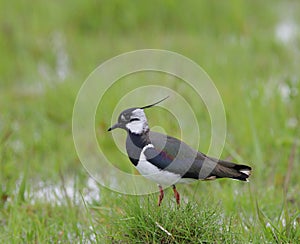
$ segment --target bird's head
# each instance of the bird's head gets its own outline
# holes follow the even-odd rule
[[[110,131],[114,129],[119,128],[125,129],[125,130],[135,134],[141,134],[146,132],[149,131],[149,128],[146,116],[144,112],[144,109],[149,108],[159,103],[168,98],[168,97],[165,98],[155,103],[142,107],[138,108],[138,107],[134,108],[130,108],[125,110],[121,112],[118,118],[118,122],[108,129],[108,131]]]

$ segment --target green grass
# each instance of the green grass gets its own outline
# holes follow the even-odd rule
[[[19,0],[13,2],[1,1],[0,18],[0,112],[0,243],[90,242],[124,243],[180,243],[185,242],[216,243],[296,243],[300,241],[299,136],[300,79],[299,64],[299,3],[291,1],[232,1],[221,3],[217,1],[188,1],[188,4],[174,1],[131,2],[117,1],[102,1],[90,3],[80,1],[48,2],[37,1],[29,7],[26,1]],[[227,127],[226,142],[222,157],[251,165],[254,171],[249,184],[224,179],[212,182],[199,182],[189,185],[177,185],[182,197],[182,204],[179,209],[175,205],[171,189],[166,190],[166,195],[161,207],[157,208],[157,194],[136,197],[119,194],[100,186],[93,186],[75,151],[72,134],[72,112],[77,93],[82,83],[93,69],[106,60],[118,54],[142,48],[157,48],[171,50],[187,56],[201,65],[212,78],[222,97],[226,111]],[[112,113],[119,99],[133,89],[150,84],[163,85],[180,93],[189,102],[197,117],[201,134],[200,151],[207,152],[210,141],[210,119],[203,103],[193,90],[178,79],[162,74],[148,72],[125,77],[112,86],[99,105],[95,125],[99,145],[116,166],[127,172],[135,172],[127,157],[119,153],[111,136],[105,130],[110,126]],[[156,108],[146,112],[151,125],[161,125],[168,134],[180,137],[178,122],[170,122],[174,117],[163,109]],[[297,29],[289,41],[283,43],[275,35],[280,23],[293,22]],[[136,98],[136,106],[140,106],[144,94]],[[191,129],[189,136],[194,137]],[[189,118],[185,122],[189,126]]]
[[[224,220],[217,206],[209,206],[196,203],[189,203],[177,209],[173,204],[166,204],[161,207],[158,207],[152,203],[157,201],[151,196],[146,204],[141,201],[137,201],[131,202],[124,208],[125,216],[116,223],[118,229],[118,232],[113,235],[112,239],[118,241],[118,240],[128,242],[132,241],[136,243],[142,242],[151,243],[164,243],[177,242],[181,243],[230,242],[239,240],[238,230],[235,230],[231,224],[231,220],[229,219]]]

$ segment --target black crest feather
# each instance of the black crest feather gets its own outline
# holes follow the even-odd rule
[[[152,107],[167,99],[168,98],[170,97],[168,96],[152,104],[141,107],[140,108],[140,109],[144,109]]]

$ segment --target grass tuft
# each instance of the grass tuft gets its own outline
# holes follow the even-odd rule
[[[205,203],[190,202],[179,207],[174,206],[172,203],[163,202],[166,204],[159,207],[155,205],[156,201],[153,196],[149,196],[147,202],[140,201],[139,198],[132,198],[124,204],[124,215],[117,220],[118,234],[114,236],[114,241],[125,241],[136,243],[208,243],[218,243],[238,241],[238,233],[232,231],[231,221],[225,218],[221,210],[219,205],[209,205]]]

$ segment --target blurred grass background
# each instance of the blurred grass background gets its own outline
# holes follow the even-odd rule
[[[58,1],[29,3],[21,0],[8,2],[1,0],[0,17],[0,181],[0,240],[18,242],[72,241],[85,242],[98,240],[115,241],[127,239],[123,232],[136,233],[116,221],[123,217],[134,217],[136,225],[146,226],[140,233],[148,233],[143,241],[150,242],[147,225],[139,210],[133,211],[138,203],[154,218],[158,217],[150,207],[155,208],[156,199],[133,201],[131,197],[117,194],[102,188],[94,193],[91,181],[78,159],[73,144],[71,128],[72,111],[77,92],[85,79],[99,64],[116,55],[129,51],[145,48],[167,49],[189,57],[203,67],[213,80],[221,95],[226,111],[228,131],[223,157],[250,163],[254,170],[250,184],[239,184],[233,181],[201,182],[188,186],[178,186],[183,196],[196,204],[208,206],[212,203],[221,203],[221,209],[218,216],[225,218],[224,228],[234,227],[237,234],[233,237],[226,232],[221,239],[206,239],[212,242],[239,240],[246,242],[299,242],[299,209],[300,205],[299,164],[299,87],[300,7],[298,1],[156,1]],[[119,81],[119,86],[113,87],[103,102],[104,109],[97,114],[96,127],[99,143],[108,155],[120,163],[119,167],[128,170],[129,160],[121,154],[117,155],[113,140],[105,131],[110,125],[112,112],[120,97],[135,87],[148,84],[148,80],[136,74],[130,84]],[[191,91],[177,80],[169,80],[162,75],[152,76],[154,84],[164,85],[181,93],[189,102],[196,112],[201,132],[200,150],[206,152],[211,134],[205,130],[210,122],[205,108],[199,99],[194,99]],[[150,124],[160,124],[170,135],[180,135],[175,124],[163,119],[165,111],[158,109],[147,113]],[[162,242],[164,237],[154,234],[152,242]],[[125,200],[132,208],[127,211],[122,208]],[[173,218],[169,208],[165,207],[167,219]],[[188,214],[195,215],[195,208],[186,207]],[[170,193],[164,201],[173,201]],[[193,238],[191,234],[189,241],[201,241]],[[176,229],[182,234],[186,229]]]

